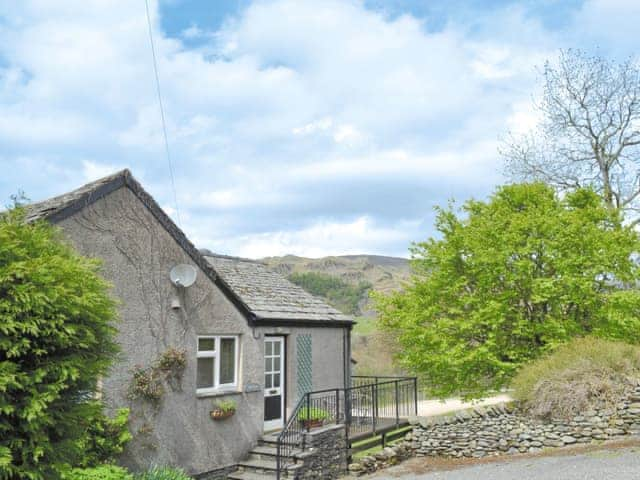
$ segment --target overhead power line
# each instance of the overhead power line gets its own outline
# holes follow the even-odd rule
[[[165,150],[169,169],[171,185],[173,193],[176,214],[178,225],[182,228],[178,204],[174,176],[170,152],[163,104],[155,49],[151,22],[149,10],[148,0],[145,0],[145,4],[149,38],[151,49],[154,70],[156,87],[160,111],[162,128],[164,139]]]

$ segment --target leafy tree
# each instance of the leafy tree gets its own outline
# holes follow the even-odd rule
[[[630,221],[636,223],[640,222],[640,185],[638,173],[640,165],[640,69],[633,59],[619,64],[598,56],[592,57],[576,50],[561,51],[558,62],[545,64],[543,72],[543,95],[536,107],[540,115],[540,122],[532,131],[522,136],[512,136],[501,151],[507,160],[507,169],[514,179],[530,181],[535,180],[544,181],[563,191],[584,187],[592,187],[603,199],[609,207],[624,211]]]
[[[631,257],[640,247],[638,236],[630,227],[622,226],[618,214],[605,206],[597,194],[590,190],[578,190],[560,199],[545,183],[509,185],[499,188],[488,202],[470,200],[464,204],[461,217],[451,208],[438,210],[436,226],[441,237],[412,246],[414,275],[403,292],[375,296],[382,327],[397,335],[400,345],[399,359],[406,368],[422,375],[434,393],[441,396],[462,392],[472,396],[505,386],[521,365],[573,337],[589,334],[640,342],[640,292],[630,288],[637,279],[638,267]]]
[[[293,283],[301,287],[311,294],[325,298],[333,306],[345,313],[350,314],[359,314],[359,303],[362,299],[364,294],[371,288],[371,284],[367,282],[360,282],[356,285],[346,282],[339,278],[334,276],[317,272],[305,272],[303,273],[294,273],[289,276],[289,280]]]
[[[114,340],[115,330],[111,323],[115,317],[115,305],[108,295],[109,286],[99,275],[98,261],[83,258],[62,240],[60,232],[45,222],[25,223],[23,209],[16,208],[0,214],[0,479],[56,479],[71,466],[82,464],[86,448],[95,453],[101,450],[114,451],[110,445],[87,439],[90,420],[100,419],[101,404],[92,399],[98,377],[106,374],[117,349]],[[106,423],[102,427],[109,429],[114,426]]]

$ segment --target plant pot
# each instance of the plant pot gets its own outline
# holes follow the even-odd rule
[[[301,420],[301,422],[306,429],[318,428],[322,426],[323,424],[323,420],[321,419],[310,419],[308,420]]]
[[[213,420],[223,420],[228,418],[234,415],[235,411],[225,411],[216,409],[209,412],[212,419]]]

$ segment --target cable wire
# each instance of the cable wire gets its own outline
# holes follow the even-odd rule
[[[177,198],[173,169],[170,153],[165,116],[163,103],[162,99],[158,69],[150,16],[149,9],[148,0],[145,0],[145,4],[149,38],[150,42],[153,63],[155,78],[157,94],[160,109],[162,129],[164,138],[165,149],[166,153],[170,176],[178,225],[182,228]]]

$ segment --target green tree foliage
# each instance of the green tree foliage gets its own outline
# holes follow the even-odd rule
[[[640,246],[636,233],[630,228],[621,225],[618,213],[606,207],[593,191],[578,190],[561,199],[546,184],[534,183],[500,187],[488,202],[467,201],[459,217],[452,207],[438,210],[436,225],[440,237],[412,246],[414,276],[402,293],[375,296],[381,325],[397,336],[401,346],[399,358],[404,367],[422,375],[433,393],[440,396],[461,392],[473,397],[505,385],[521,365],[575,336],[591,333],[604,337],[640,342],[640,294],[628,286],[635,285],[639,268],[631,258]]]
[[[87,447],[90,423],[101,415],[101,405],[90,398],[98,378],[106,373],[117,350],[114,341],[115,330],[111,323],[115,316],[115,305],[108,295],[109,286],[99,275],[98,262],[80,256],[62,240],[60,233],[45,222],[25,223],[22,208],[14,208],[0,216],[0,479],[56,479],[71,466],[81,465]]]
[[[331,275],[315,272],[306,272],[304,273],[294,273],[289,276],[289,280],[304,289],[311,294],[325,298],[329,303],[341,311],[348,314],[359,314],[359,303],[365,293],[371,288],[371,284],[367,282],[361,282],[356,285],[346,282],[339,278]]]
[[[76,468],[64,475],[64,480],[134,480],[134,476],[132,475],[126,470],[120,467],[113,465],[100,465],[102,466],[87,468]]]
[[[128,408],[119,409],[114,417],[110,418],[103,414],[99,404],[94,407],[94,415],[84,418],[83,422],[86,427],[85,434],[79,440],[79,447],[82,454],[81,460],[76,464],[80,466],[93,466],[103,463],[111,463],[116,461],[118,457],[124,450],[127,443],[131,440],[132,436],[128,429],[129,414],[130,412]]]

